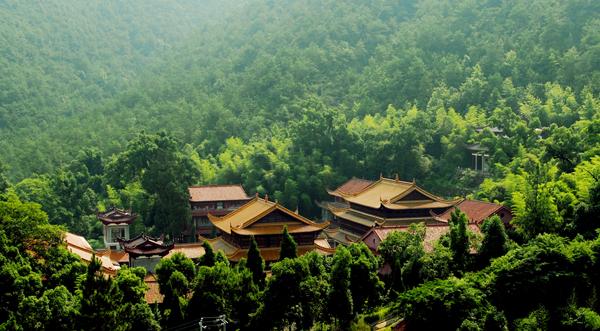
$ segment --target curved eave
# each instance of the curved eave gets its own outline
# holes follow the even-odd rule
[[[424,203],[419,203],[418,201],[412,202],[405,202],[400,204],[390,203],[382,204],[383,207],[390,210],[399,210],[422,209],[432,209],[445,208],[449,208],[456,205],[460,200],[454,201],[432,201]]]
[[[207,215],[210,222],[221,231],[222,231],[229,234],[231,233],[231,229],[230,224],[231,223],[227,222],[220,217],[212,215],[213,214],[208,213]]]
[[[231,232],[241,235],[280,235],[283,231],[283,226],[259,226],[251,228],[232,228]],[[290,234],[305,233],[317,232],[321,231],[325,228],[331,223],[325,222],[323,223],[313,223],[315,224],[297,226],[293,225],[288,227],[288,231]]]

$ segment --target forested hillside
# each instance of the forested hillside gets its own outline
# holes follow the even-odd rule
[[[99,318],[111,329],[159,329],[197,322],[196,318],[223,314],[240,329],[360,329],[387,317],[404,318],[410,329],[513,330],[600,330],[598,295],[600,179],[600,0],[393,0],[83,1],[50,0],[46,1],[0,1],[0,288],[0,329],[50,329],[59,323],[64,329],[94,329]],[[67,230],[87,237],[94,247],[101,247],[102,229],[95,212],[111,206],[128,207],[140,215],[130,230],[175,238],[190,221],[188,185],[240,182],[249,195],[266,195],[314,220],[321,212],[316,202],[328,198],[327,192],[352,176],[370,179],[397,175],[448,199],[467,196],[512,207],[514,217],[508,230],[496,217],[481,224],[481,237],[467,231],[465,215],[453,214],[449,232],[427,252],[424,247],[425,228],[417,225],[384,241],[376,257],[366,246],[355,244],[337,250],[333,257],[309,254],[275,263],[267,280],[259,253],[254,260],[232,266],[217,251],[197,265],[182,255],[162,260],[157,273],[164,304],[150,307],[143,299],[145,270],[125,269],[113,278],[105,279],[94,262],[87,267],[63,248],[62,233]],[[486,172],[473,170],[473,146],[488,154]],[[389,275],[377,273],[387,263]]]
[[[416,106],[420,112],[452,109],[464,116],[472,106],[490,122],[492,112],[508,108],[514,113],[521,111],[529,126],[548,126],[555,118],[528,113],[519,103],[547,102],[550,88],[554,90],[552,98],[575,101],[567,106],[573,112],[598,90],[598,4],[594,1],[513,1],[409,1],[400,3],[389,1],[236,2],[236,6],[225,3],[218,8],[208,2],[152,2],[71,5],[61,1],[3,4],[2,11],[3,60],[1,109],[2,159],[14,179],[48,171],[69,160],[84,146],[95,145],[108,154],[121,150],[126,140],[143,128],[153,132],[164,128],[206,156],[222,151],[226,137],[240,137],[245,142],[289,137],[288,122],[296,122],[304,116],[302,109],[315,100],[345,116],[334,123],[346,127],[354,119],[361,121],[366,114],[385,114],[389,104],[400,110]],[[383,171],[406,173],[406,177],[423,177],[441,156],[441,146],[435,142],[446,133],[435,126],[420,139],[415,156],[406,161],[414,171],[387,168]],[[375,176],[380,170],[371,168],[364,175]],[[571,124],[576,118],[572,116],[563,124]],[[548,81],[562,86],[547,87]],[[355,164],[365,159],[358,156]]]

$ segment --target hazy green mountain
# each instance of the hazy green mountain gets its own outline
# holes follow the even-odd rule
[[[490,111],[497,106],[510,88],[525,88],[540,97],[545,82],[557,82],[578,91],[588,86],[597,94],[600,51],[598,31],[598,3],[594,1],[513,1],[361,1],[260,1],[227,3],[203,1],[149,2],[79,2],[56,1],[33,3],[13,2],[0,5],[2,49],[1,58],[0,134],[3,148],[2,160],[9,165],[12,176],[23,177],[33,172],[46,171],[75,154],[81,146],[96,145],[107,151],[116,151],[130,132],[165,128],[195,145],[209,139],[211,152],[215,152],[227,136],[266,137],[260,130],[274,122],[284,123],[297,117],[292,104],[309,96],[315,96],[330,106],[344,105],[348,117],[383,112],[389,103],[400,107],[410,102],[425,107],[434,90],[442,86],[449,91],[445,103],[463,114],[470,105],[479,105]]]

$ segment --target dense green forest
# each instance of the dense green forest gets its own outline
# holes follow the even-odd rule
[[[203,315],[225,314],[241,328],[360,329],[388,315],[403,316],[413,329],[550,329],[565,330],[600,329],[598,290],[600,167],[600,1],[572,0],[269,1],[50,1],[0,1],[0,272],[0,329],[40,329],[60,325],[68,329],[155,329],[188,323]],[[331,259],[311,254],[272,265],[272,275],[265,281],[261,260],[230,266],[219,254],[199,267],[181,257],[165,260],[158,276],[165,302],[159,309],[143,302],[143,270],[126,269],[113,279],[103,279],[96,264],[83,265],[60,245],[61,232],[66,230],[86,236],[95,247],[101,242],[101,225],[95,217],[96,210],[112,206],[128,207],[141,214],[132,231],[177,235],[189,220],[188,184],[241,183],[249,194],[266,194],[312,218],[320,214],[315,202],[327,198],[326,190],[353,176],[372,179],[397,174],[445,197],[468,196],[506,204],[514,210],[513,228],[506,231],[495,219],[485,222],[482,239],[466,234],[460,215],[454,215],[452,233],[426,254],[421,228],[389,238],[378,257],[359,244],[338,250]],[[468,144],[487,148],[489,170],[484,174],[474,171]],[[385,262],[392,267],[391,277],[380,277],[376,271]],[[107,321],[105,327],[95,324],[98,318]]]

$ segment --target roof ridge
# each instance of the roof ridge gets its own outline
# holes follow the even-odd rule
[[[201,188],[218,187],[239,187],[243,189],[243,186],[240,184],[209,184],[205,185],[192,185],[187,187],[190,188]]]

